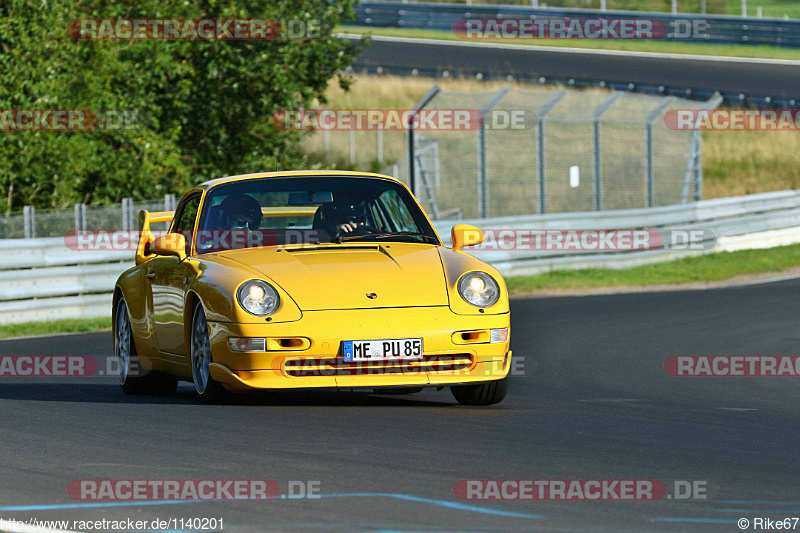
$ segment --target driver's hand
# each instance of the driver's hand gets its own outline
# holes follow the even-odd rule
[[[337,226],[337,232],[340,234],[345,233],[349,233],[355,230],[358,226],[362,226],[365,224],[362,222],[358,224],[354,222],[349,222],[344,224]]]

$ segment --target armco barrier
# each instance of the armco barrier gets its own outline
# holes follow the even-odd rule
[[[643,18],[664,20],[669,33],[661,40],[677,42],[699,42],[711,44],[766,45],[795,48],[800,46],[800,19],[760,18],[720,15],[675,14],[658,12],[591,10],[587,9],[543,8],[502,5],[476,5],[433,3],[363,2],[355,8],[356,20],[351,24],[373,27],[393,27],[452,31],[457,20],[468,18],[488,18],[503,17],[592,19],[625,18]],[[703,29],[694,33],[701,35],[688,36],[687,21],[688,25]]]
[[[713,244],[701,249],[664,249],[613,253],[522,251],[478,251],[473,254],[492,263],[505,275],[534,274],[552,270],[602,267],[623,268],[712,252],[762,248],[800,242],[800,191],[781,191],[697,202],[692,204],[629,210],[551,214],[469,220],[441,220],[435,222],[436,229],[449,246],[451,228],[456,224],[470,223],[485,229],[534,229],[538,230],[623,229],[703,229],[705,235],[714,235]],[[105,317],[111,314],[111,291],[118,275],[133,264],[133,253],[129,251],[83,252],[69,249],[62,238],[0,240],[0,324],[6,324],[74,318]]]

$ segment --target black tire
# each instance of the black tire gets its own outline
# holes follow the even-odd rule
[[[173,376],[157,372],[144,373],[140,366],[130,323],[130,317],[125,300],[121,298],[117,303],[114,327],[114,337],[115,355],[117,359],[119,384],[125,393],[133,395],[147,394],[156,395],[169,395],[176,391],[178,384],[178,379]]]
[[[463,385],[450,387],[452,394],[459,403],[463,405],[484,406],[499,403],[505,398],[509,388],[509,378],[507,377],[502,379],[488,382],[471,385]]]
[[[202,305],[198,304],[195,309],[193,315],[190,339],[190,361],[194,386],[198,397],[203,403],[223,403],[229,399],[229,393],[217,382],[210,376],[209,365],[212,361],[207,321]]]

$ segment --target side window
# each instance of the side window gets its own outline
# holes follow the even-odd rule
[[[191,242],[201,198],[199,194],[188,199],[177,208],[175,222],[171,230],[172,233],[182,233],[186,239],[187,255],[191,248]]]
[[[378,197],[377,202],[380,206],[387,214],[398,231],[403,231],[418,232],[419,228],[413,219],[401,197],[395,190],[387,190]]]

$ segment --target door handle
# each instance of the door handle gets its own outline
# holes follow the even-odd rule
[[[154,280],[156,276],[155,272],[151,271],[146,274],[147,279],[152,280]]]

